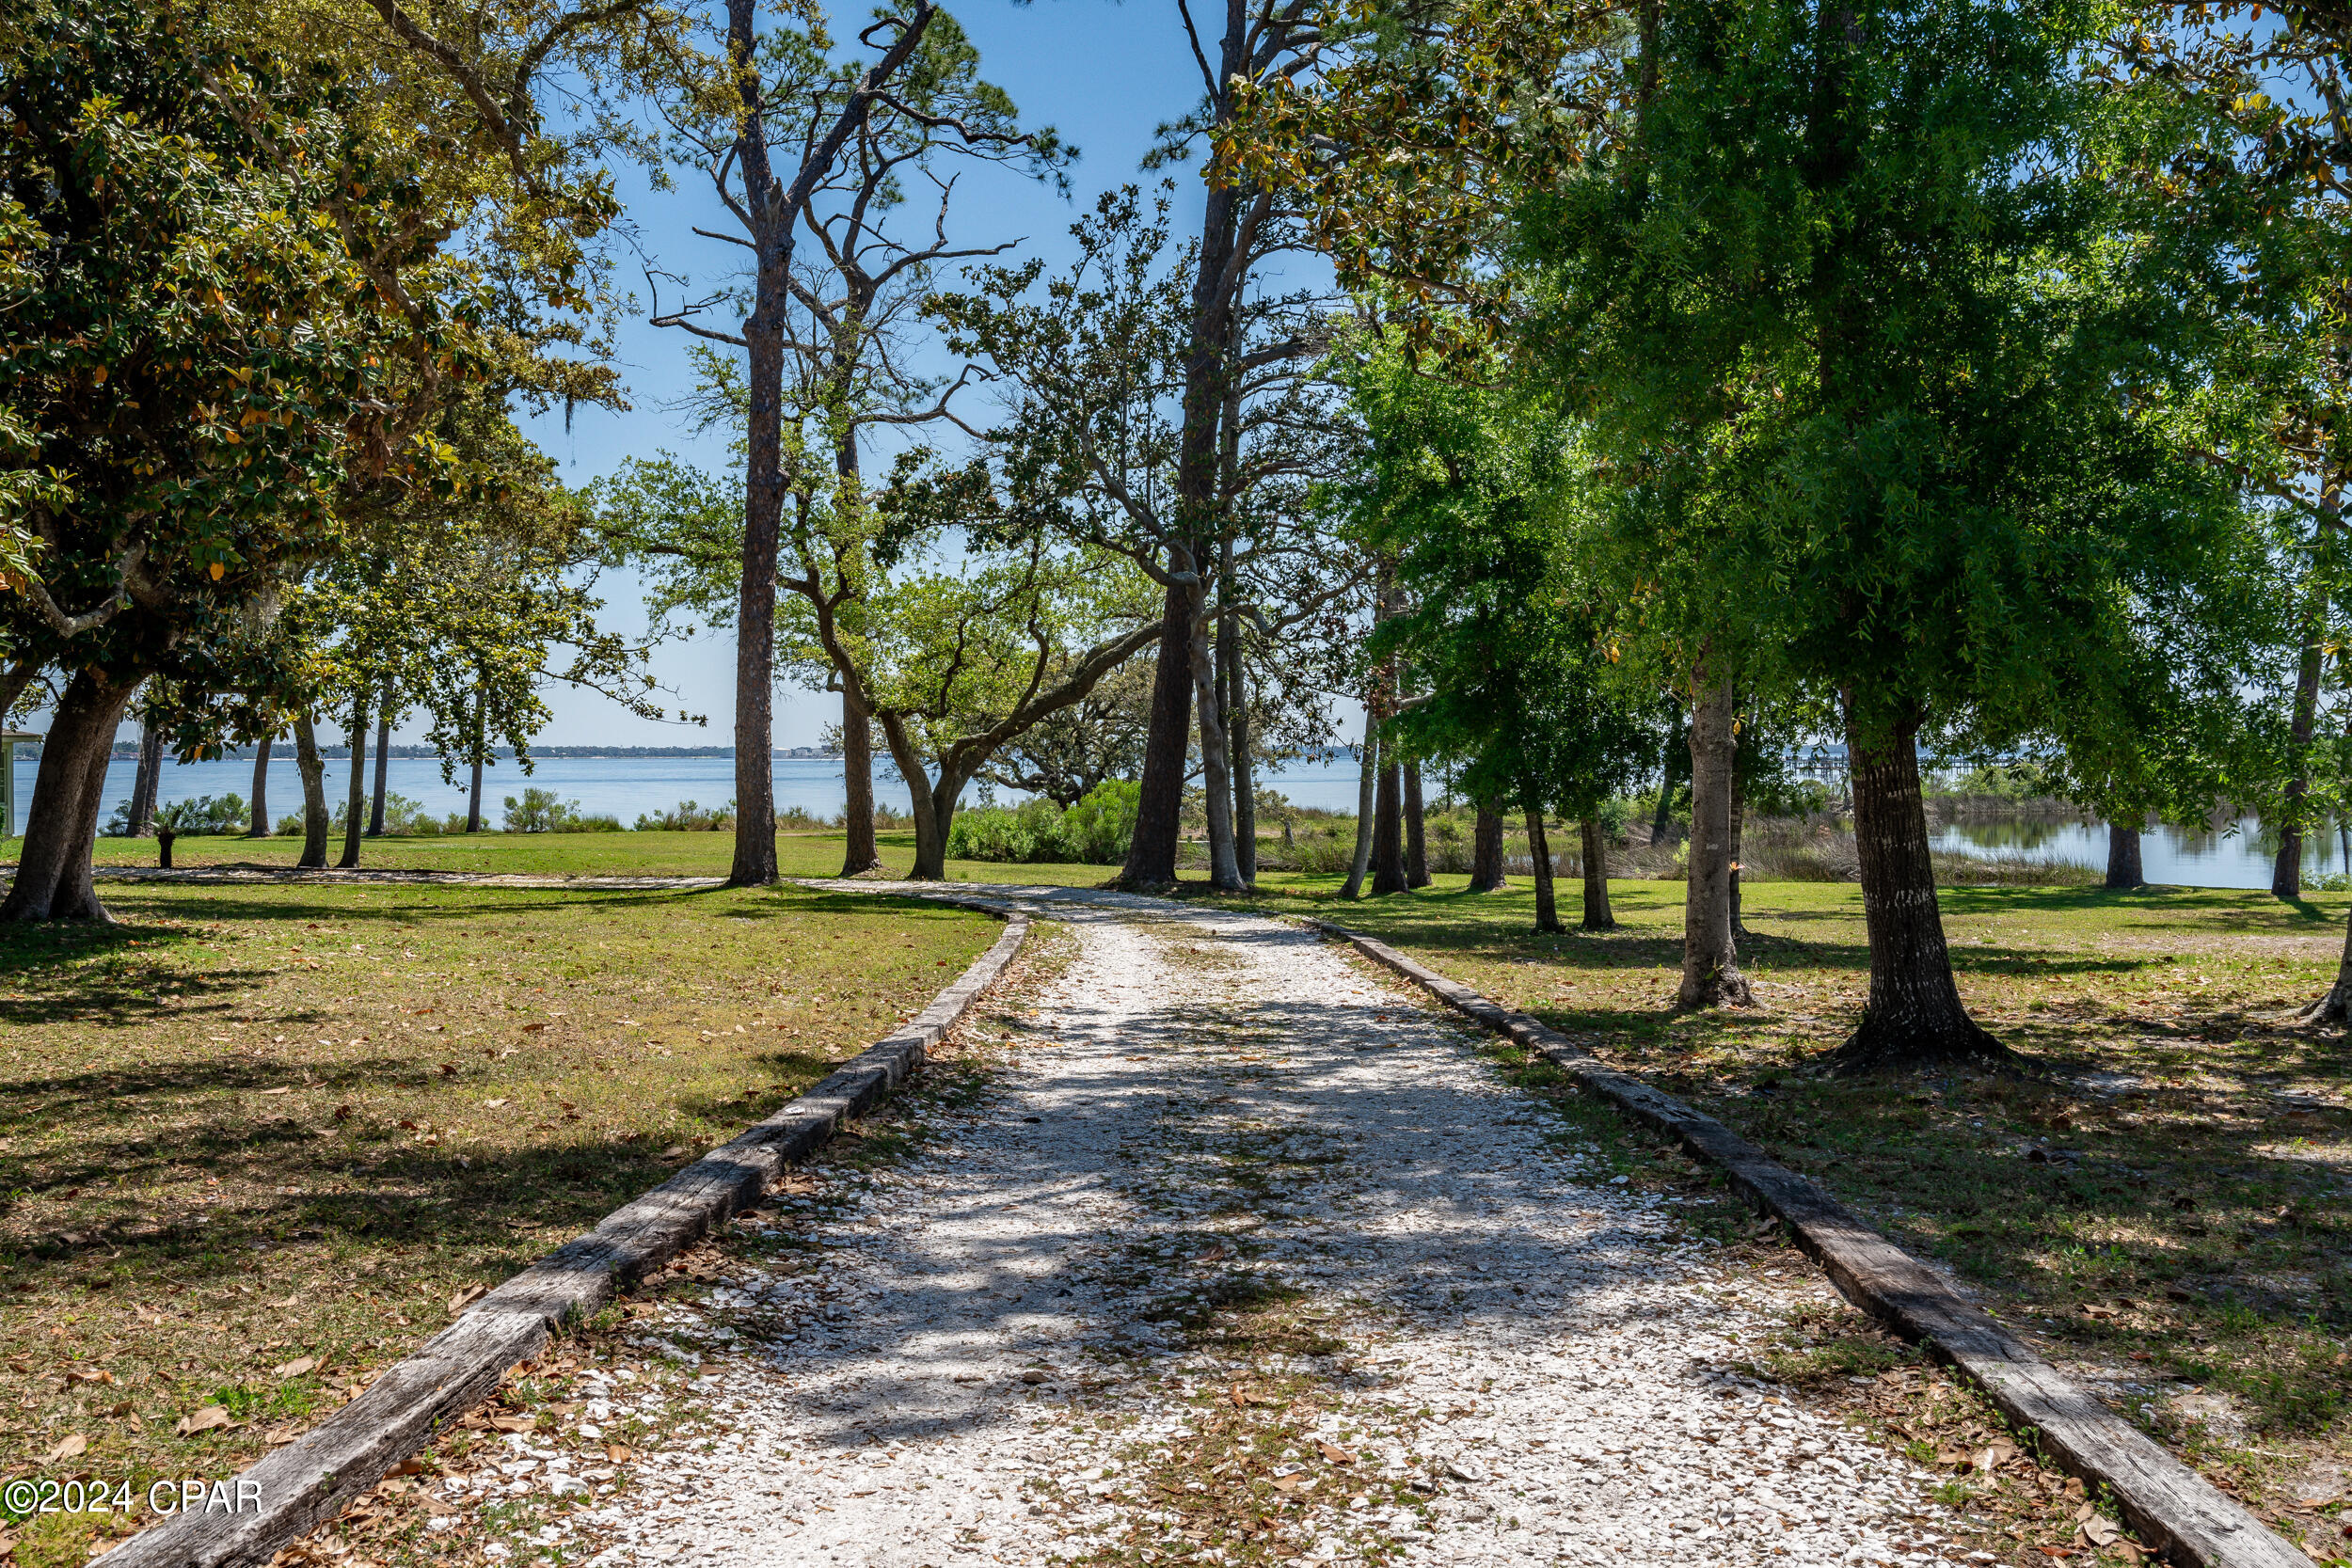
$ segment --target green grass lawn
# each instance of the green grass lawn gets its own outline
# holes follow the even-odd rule
[[[361,858],[363,868],[464,873],[521,873],[575,876],[724,876],[731,865],[733,835],[727,832],[624,832],[582,833],[492,833],[365,839]],[[291,868],[300,853],[299,838],[247,839],[236,835],[177,838],[173,859],[177,868]],[[948,875],[960,879],[1097,884],[1115,873],[1109,866],[1009,865],[953,861]],[[834,876],[841,868],[844,840],[839,833],[780,833],[777,842],[783,875],[796,878]],[[153,867],[159,848],[153,839],[100,838],[95,858],[100,867]],[[880,833],[878,846],[887,869],[901,876],[912,867],[914,850],[912,829]],[[16,842],[0,842],[0,867],[13,862]],[[330,843],[330,862],[341,854],[339,835]]]
[[[1527,891],[1472,896],[1456,878],[1417,894],[1340,904],[1331,879],[1291,879],[1267,909],[1319,914],[1377,937],[1568,1034],[1602,1058],[1684,1096],[1861,1210],[1906,1246],[1947,1264],[2063,1363],[2170,1386],[2145,1419],[2207,1468],[2272,1506],[2294,1533],[2336,1535],[2352,1453],[2352,1044],[2286,1018],[2330,983],[2343,942],[2346,897],[2326,894],[2292,907],[2260,893],[2219,890],[1945,889],[1941,900],[1961,990],[1974,1016],[2024,1056],[2031,1071],[2019,1079],[1957,1074],[1888,1081],[1829,1079],[1808,1071],[1851,1028],[1867,990],[1867,955],[1857,887],[1789,882],[1748,888],[1741,952],[1762,1005],[1749,1011],[1677,1014],[1682,884],[1621,881],[1612,888],[1620,931],[1537,937]],[[1581,906],[1568,884],[1562,908],[1571,921]]]
[[[114,884],[115,928],[0,927],[0,1476],[126,1480],[225,1472],[262,1452],[448,1323],[460,1291],[499,1281],[765,1114],[930,1002],[1001,929],[987,916],[921,903],[801,889],[606,891],[405,886]],[[88,1521],[49,1516],[27,1530],[15,1562],[82,1561]]]

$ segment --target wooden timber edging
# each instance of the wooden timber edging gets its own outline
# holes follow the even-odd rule
[[[1007,918],[1007,930],[920,1014],[770,1116],[471,1304],[450,1326],[379,1375],[359,1397],[301,1437],[255,1463],[220,1497],[257,1500],[245,1512],[192,1507],[130,1539],[104,1556],[109,1568],[249,1568],[326,1521],[497,1390],[508,1370],[537,1355],[559,1325],[590,1316],[733,1215],[758,1204],[785,1167],[805,1159],[826,1142],[844,1120],[862,1114],[899,1085],[1010,963],[1028,930],[1027,916],[980,900],[940,899]]]
[[[1513,1012],[1378,942],[1326,921],[1307,923],[1431,992],[1454,1009],[1542,1056],[1635,1119],[1675,1138],[1690,1153],[1717,1166],[1749,1206],[1786,1224],[1798,1246],[1820,1263],[1842,1296],[1967,1375],[2010,1419],[2038,1432],[2047,1451],[2068,1471],[2110,1489],[2126,1522],[2169,1560],[2198,1568],[2311,1568],[2311,1560],[2162,1447],[2101,1405],[1931,1269],[1886,1239],[1811,1180],[1781,1165],[1723,1124],[1629,1075],[1610,1069],[1565,1037],[1528,1015]]]

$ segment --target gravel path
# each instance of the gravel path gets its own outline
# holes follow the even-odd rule
[[[1793,1308],[1831,1299],[1818,1280],[1775,1280],[1716,1259],[1665,1200],[1633,1195],[1607,1173],[1608,1132],[1505,1085],[1471,1033],[1333,946],[1279,922],[1113,895],[1037,889],[1027,900],[1075,934],[1075,960],[1040,991],[984,1105],[924,1109],[931,1141],[836,1204],[795,1199],[829,1249],[821,1270],[742,1270],[701,1308],[670,1308],[670,1323],[706,1341],[695,1385],[719,1433],[631,1460],[614,1491],[542,1540],[593,1542],[596,1563],[923,1565],[1119,1560],[1512,1563],[1965,1562],[1922,1471],[1723,1369]],[[657,1403],[615,1379],[587,1415],[614,1422]]]

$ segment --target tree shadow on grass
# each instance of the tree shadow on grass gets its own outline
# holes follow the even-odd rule
[[[1606,972],[1675,970],[1683,962],[1681,933],[1629,926],[1606,934],[1572,928],[1561,933],[1538,933],[1514,921],[1509,907],[1479,902],[1494,895],[1451,892],[1343,906],[1334,922],[1420,949],[1494,963],[1535,961],[1565,971]],[[1968,943],[1953,947],[1950,959],[1958,973],[1999,974],[2121,974],[2134,972],[2158,960],[2069,950],[2051,953],[2026,947]],[[1754,927],[1739,943],[1743,959],[1767,959],[1773,968],[1867,975],[1870,958],[1866,941],[1825,939]],[[1855,914],[1833,911],[1783,912],[1757,909],[1748,911],[1750,920],[1794,924],[1835,921],[1850,927],[1860,925]]]
[[[731,891],[713,887],[679,889],[533,889],[413,888],[418,896],[357,902],[315,895],[345,891],[288,883],[273,897],[230,883],[198,903],[118,899],[119,925],[0,925],[0,1025],[136,1027],[171,1017],[193,1023],[224,1012],[277,972],[251,966],[194,968],[168,961],[175,954],[204,945],[207,935],[181,924],[193,920],[224,925],[331,927],[340,932],[413,929],[547,914],[553,906],[570,911],[678,910],[726,900]],[[818,915],[967,920],[970,914],[926,900],[844,894],[786,886],[733,894],[734,908],[695,910],[702,917],[755,921]],[[411,891],[412,884],[374,884],[373,890]]]
[[[28,1158],[0,1155],[0,1219],[31,1196],[99,1196],[111,1212],[72,1222],[79,1228],[17,1239],[13,1261],[54,1286],[110,1278],[143,1286],[246,1269],[239,1254],[304,1241],[368,1246],[423,1243],[463,1254],[513,1244],[515,1227],[589,1227],[613,1208],[665,1180],[684,1158],[665,1158],[650,1132],[598,1136],[552,1101],[539,1108],[538,1136],[508,1140],[488,1151],[462,1136],[441,1147],[425,1122],[364,1113],[321,1127],[283,1114],[243,1115],[254,1093],[285,1083],[285,1063],[235,1059],[76,1075],[12,1097],[0,1122],[0,1140],[69,1119],[82,1129],[67,1154],[44,1153],[37,1175]],[[722,1140],[761,1120],[851,1054],[782,1049],[756,1057],[765,1081],[739,1094],[678,1094],[664,1109],[718,1125]],[[431,1063],[388,1055],[314,1066],[315,1090],[327,1100],[396,1086],[412,1090],[435,1079]],[[211,1112],[195,1124],[145,1132],[130,1124],[151,1117],[152,1106],[131,1098],[173,1094],[211,1098]],[[158,1185],[195,1190],[215,1180],[230,1183],[219,1202],[152,1196]]]

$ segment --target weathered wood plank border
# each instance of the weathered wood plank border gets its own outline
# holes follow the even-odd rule
[[[560,1324],[593,1314],[734,1214],[756,1205],[784,1168],[813,1154],[846,1119],[862,1114],[901,1084],[1014,958],[1029,927],[1026,915],[993,902],[932,896],[1008,919],[1001,937],[916,1017],[763,1120],[473,1303],[452,1325],[379,1376],[358,1398],[312,1431],[247,1468],[225,1496],[259,1497],[249,1512],[189,1510],[150,1528],[105,1555],[109,1568],[233,1568],[267,1562],[276,1552],[330,1517],[498,1389],[505,1371],[537,1354]]]
[[[2311,1560],[2155,1442],[2103,1407],[1922,1262],[1889,1242],[1812,1181],[1777,1164],[1724,1125],[1635,1078],[1606,1068],[1565,1037],[1528,1015],[1513,1012],[1378,942],[1327,922],[1307,924],[1345,942],[1370,959],[1404,976],[1482,1025],[1538,1053],[1634,1118],[1677,1139],[1688,1152],[1723,1169],[1730,1184],[1752,1207],[1785,1223],[1799,1246],[1819,1262],[1843,1296],[1970,1377],[2010,1418],[2037,1430],[2052,1458],[2087,1481],[2106,1484],[2134,1529],[2171,1560],[2200,1568],[2311,1568]]]

